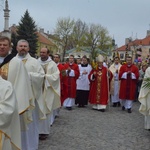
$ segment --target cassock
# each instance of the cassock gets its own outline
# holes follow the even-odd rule
[[[144,88],[143,85],[145,85],[145,81],[143,79],[143,83],[142,83],[139,95],[139,98],[138,99],[141,104],[139,110],[139,112],[145,116],[145,124],[144,128],[146,129],[150,129],[150,92],[149,94],[150,89],[148,88]],[[150,77],[150,67],[148,67],[145,73],[144,79],[145,78]]]
[[[60,72],[60,89],[61,97],[60,98],[61,102],[61,106],[62,106],[64,101],[67,97],[68,93],[67,84],[67,78],[66,71],[64,65],[63,65],[59,63],[58,62],[57,66]],[[50,124],[52,125],[56,117],[60,115],[59,114],[60,108],[53,110],[53,112],[51,114],[51,118],[50,121],[51,119]]]
[[[83,106],[88,104],[88,100],[90,87],[90,82],[88,76],[92,69],[91,65],[87,64],[80,64],[79,67],[80,75],[78,79],[77,80],[77,92],[75,102],[77,104],[79,104],[79,106]],[[83,72],[86,72],[86,74],[83,74]]]
[[[67,84],[67,78],[66,71],[64,65],[63,65],[59,63],[58,65],[57,63],[57,66],[60,72],[60,79],[61,87],[60,85],[61,93],[61,105],[62,105],[64,101],[67,97],[68,93]]]
[[[45,111],[47,115],[47,119],[43,120],[40,121],[39,128],[39,133],[42,134],[49,134],[50,122],[50,116],[54,109],[60,108],[61,104],[60,99],[60,73],[58,68],[57,67],[56,63],[49,57],[48,60],[44,61],[41,60],[41,58],[38,59],[45,72],[45,79],[43,87],[43,99],[45,102]]]
[[[112,78],[112,74],[106,67],[102,66],[102,68],[93,69],[90,73],[88,77],[89,77],[90,83],[90,88],[89,101],[91,104],[98,105],[92,108],[96,109],[106,109],[107,103],[108,105],[109,97],[109,83]],[[94,75],[94,72],[96,72],[96,75]]]
[[[0,150],[21,150],[21,144],[20,127],[20,123],[18,111],[18,104],[16,98],[15,93],[11,84],[11,83],[2,79],[0,75]]]
[[[112,64],[109,68],[110,72],[111,71],[113,75],[113,77],[110,84],[110,91],[112,103],[120,102],[119,95],[120,83],[119,76],[119,72],[122,65],[119,63],[120,64],[115,65],[117,64]],[[116,70],[118,70],[118,73],[116,73]]]
[[[137,83],[137,81],[139,77],[139,72],[138,68],[134,65],[133,64],[129,66],[126,64],[124,65],[122,65],[119,72],[119,80],[121,80],[120,85],[120,87],[119,98],[123,100],[135,100],[135,95]],[[131,71],[131,73],[129,74],[126,73],[129,71]]]
[[[22,132],[22,150],[33,150],[38,149],[39,139],[39,132],[38,127],[39,119],[45,119],[46,117],[44,107],[44,102],[42,98],[42,88],[44,77],[44,71],[42,67],[38,61],[38,60],[32,57],[31,57],[29,53],[27,53],[27,55],[23,58],[18,55],[18,53],[16,57],[22,60],[28,73],[28,75],[30,79],[32,92],[33,94],[33,101],[34,106],[35,106],[33,110],[27,111],[30,113],[31,113],[33,121],[28,125],[28,130]]]
[[[64,102],[63,105],[66,107],[71,107],[75,104],[76,90],[76,80],[78,79],[80,72],[79,74],[79,69],[78,65],[74,63],[70,64],[71,63],[66,63],[65,65],[64,63],[65,70],[66,68],[67,78],[67,82],[68,88],[67,86],[68,92],[68,93],[67,97]],[[67,70],[70,66],[71,70],[69,73]]]

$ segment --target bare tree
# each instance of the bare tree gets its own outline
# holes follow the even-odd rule
[[[54,32],[57,36],[58,35],[61,40],[61,43],[60,43],[63,48],[63,60],[66,53],[66,50],[68,50],[72,48],[79,47],[83,46],[88,48],[90,50],[92,59],[94,59],[97,57],[99,50],[100,49],[105,51],[111,48],[108,48],[112,45],[112,41],[111,37],[110,37],[107,29],[102,26],[98,24],[99,25],[92,24],[88,25],[84,22],[83,22],[79,19],[76,21],[72,20],[69,18],[61,18],[63,19],[59,19],[56,25],[56,28]]]
[[[103,27],[100,25],[91,24],[89,27],[89,31],[86,34],[86,42],[85,44],[89,46],[91,51],[91,55],[92,59],[95,59],[97,57],[98,53],[98,49],[100,49],[104,51],[109,48],[109,47],[112,43],[111,42],[111,38],[108,34],[108,33],[107,29]]]
[[[66,55],[66,50],[69,49],[69,40],[70,36],[72,33],[73,32],[74,20],[72,20],[69,18],[60,18],[62,19],[58,19],[56,26],[56,28],[54,32],[57,36],[58,35],[61,40],[61,45],[63,49],[63,60],[61,61],[64,61],[65,53]]]
[[[85,37],[87,30],[88,32],[88,27],[86,23],[81,21],[79,18],[75,23],[73,30],[73,32],[71,36],[71,41],[70,41],[73,47],[80,46],[78,47],[83,46],[84,46]]]

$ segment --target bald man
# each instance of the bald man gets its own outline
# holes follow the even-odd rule
[[[53,111],[61,106],[60,97],[60,78],[59,73],[60,75],[59,69],[58,69],[56,64],[49,56],[49,50],[46,48],[41,48],[40,53],[40,58],[38,59],[40,63],[43,68],[45,73],[45,77],[43,87],[43,99],[45,102],[45,111],[47,115],[47,117],[45,120],[41,120],[39,126],[39,128],[40,140],[44,140],[48,137],[50,129],[50,119]]]

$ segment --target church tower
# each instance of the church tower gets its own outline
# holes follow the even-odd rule
[[[3,36],[7,36],[7,37],[11,38],[11,34],[9,30],[9,12],[10,12],[8,4],[8,0],[5,0],[5,9],[3,9],[4,13],[4,30],[1,35]]]

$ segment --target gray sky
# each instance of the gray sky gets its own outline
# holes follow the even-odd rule
[[[106,27],[109,32],[110,36],[115,38],[117,44],[120,46],[124,45],[125,41],[125,38],[129,37],[136,38],[144,38],[146,35],[146,31],[150,29],[150,0],[8,0],[9,2],[10,15],[10,19],[9,23],[10,25],[14,24],[18,24],[18,23],[25,12],[27,8],[30,14],[30,15],[35,21],[37,26],[45,29],[45,32],[50,31],[48,32],[52,33],[55,27],[56,23],[59,18],[65,17],[69,17],[76,20],[80,19],[88,24],[92,23],[96,24],[100,24],[105,27]],[[4,0],[0,0],[0,4],[3,6],[0,6],[0,31],[4,29],[3,9],[4,5]]]

